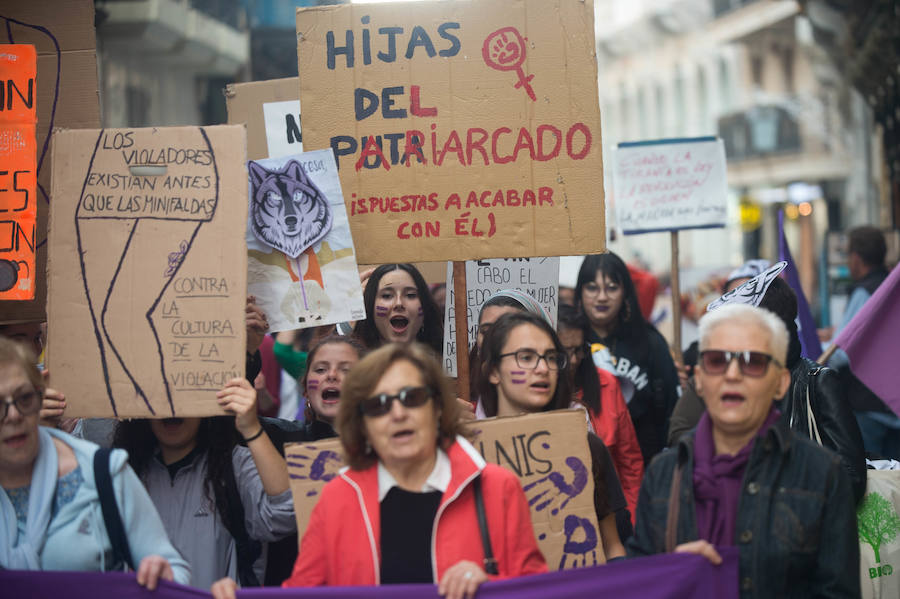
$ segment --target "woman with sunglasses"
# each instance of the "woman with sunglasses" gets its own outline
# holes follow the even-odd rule
[[[569,363],[568,371],[575,401],[587,409],[594,432],[599,436],[608,449],[628,504],[628,509],[632,517],[636,512],[636,506],[643,470],[643,459],[632,421],[615,375],[594,365],[592,359],[586,359],[587,353],[584,332],[585,323],[583,314],[571,305],[560,304],[558,310],[557,332],[567,354]],[[624,539],[631,535],[623,535],[623,525],[619,524],[620,536]]]
[[[571,381],[566,367],[568,362],[566,350],[551,326],[541,318],[525,312],[514,312],[500,317],[491,327],[482,344],[482,361],[480,370],[476,374],[480,396],[487,416],[511,416],[569,408],[572,402]],[[591,451],[595,509],[604,553],[607,559],[623,557],[625,553],[617,526],[617,513],[621,512],[626,534],[630,532],[630,521],[626,511],[626,502],[609,453],[602,440],[593,433],[588,432],[589,447]]]
[[[409,343],[417,341],[430,347],[436,355],[441,356],[443,340],[443,314],[439,313],[437,306],[421,273],[412,264],[383,264],[374,269],[365,283],[363,297],[367,318],[357,322],[354,328],[354,336],[368,349],[375,349],[387,343]]]
[[[660,455],[648,468],[641,488],[635,534],[629,542],[629,554],[644,555],[673,551],[702,554],[715,564],[722,563],[717,547],[738,547],[738,567],[742,597],[860,597],[859,550],[854,503],[849,480],[836,455],[793,433],[773,403],[789,389],[791,378],[785,365],[789,339],[783,322],[767,310],[739,304],[724,306],[706,314],[700,321],[700,358],[695,376],[697,389],[708,406],[694,433],[681,439],[676,449]]]
[[[588,344],[605,346],[613,357],[616,376],[619,380],[628,407],[641,449],[645,464],[666,446],[668,421],[678,397],[678,374],[665,339],[642,315],[634,285],[625,262],[613,253],[586,256],[578,273],[575,296],[589,324],[584,330]]]
[[[512,577],[546,571],[546,564],[536,544],[525,496],[515,475],[496,465],[488,464],[460,434],[459,408],[451,387],[429,349],[419,344],[390,344],[368,355],[354,367],[344,383],[337,424],[348,468],[325,486],[313,511],[292,576],[283,586],[364,585],[403,583],[436,583],[440,594],[451,599],[473,596],[481,583],[489,579],[476,508],[475,487],[479,484],[497,573],[495,577]],[[216,597],[228,597],[233,588],[213,587]]]
[[[43,387],[34,357],[26,347],[0,337],[0,500],[0,569],[105,571],[122,570],[125,563],[112,561],[113,547],[105,526],[93,463],[98,446],[54,429],[38,425]],[[138,583],[152,590],[161,578],[187,584],[190,579],[190,568],[170,543],[153,503],[129,466],[125,452],[115,450],[101,467],[110,469],[111,484],[132,562],[136,566]]]

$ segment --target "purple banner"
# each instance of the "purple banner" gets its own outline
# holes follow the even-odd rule
[[[900,266],[895,266],[893,270],[834,340],[834,344],[846,352],[852,372],[900,417],[900,370],[897,366],[897,351],[900,334]]]
[[[621,561],[611,564],[487,583],[478,590],[477,599],[580,599],[587,596],[610,597],[621,599],[736,599],[738,595],[738,553],[736,548],[719,548],[724,564],[715,567],[703,557],[685,554],[667,554]],[[98,597],[115,597],[119,599],[191,599],[212,597],[207,591],[163,581],[154,593],[137,585],[133,574],[113,573],[35,572],[0,570],[0,588],[4,597],[91,599]],[[439,599],[435,586],[418,584],[375,587],[327,587],[298,589],[262,588],[243,590],[238,593],[239,599],[315,598],[330,599]]]

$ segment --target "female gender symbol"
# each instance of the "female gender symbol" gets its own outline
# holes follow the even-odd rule
[[[504,27],[490,34],[484,41],[482,52],[485,63],[491,68],[502,71],[516,71],[518,75],[518,81],[513,88],[524,87],[526,92],[532,101],[536,101],[536,96],[529,82],[534,78],[533,74],[526,77],[521,67],[525,59],[526,49],[524,39],[515,27]]]

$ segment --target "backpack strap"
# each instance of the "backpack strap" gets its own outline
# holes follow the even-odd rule
[[[94,454],[93,463],[94,477],[106,530],[112,547],[113,563],[118,564],[126,564],[133,572],[135,569],[133,560],[119,510],[116,501],[110,470],[110,458],[112,451],[108,448],[99,448]]]
[[[494,556],[489,534],[485,511],[481,485],[481,473],[473,481],[473,486],[477,516],[483,546],[484,556],[484,567],[486,574],[499,575],[497,561]]]

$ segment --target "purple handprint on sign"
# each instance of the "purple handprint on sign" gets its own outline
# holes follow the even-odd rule
[[[583,462],[578,458],[571,456],[565,459],[565,463],[572,472],[572,478],[570,483],[561,473],[554,471],[539,479],[523,487],[531,507],[536,511],[542,511],[555,502],[557,505],[551,509],[551,514],[555,515],[586,488],[589,473]]]
[[[568,515],[565,519],[564,524],[565,542],[563,548],[563,553],[557,570],[562,570],[568,567],[585,567],[600,564],[597,554],[598,536],[593,524],[587,519],[581,518],[575,515]],[[583,531],[583,540],[578,541],[574,539],[577,531]],[[567,564],[569,556],[573,558],[571,564]]]
[[[333,479],[343,464],[341,457],[338,453],[330,450],[319,450],[314,446],[306,446],[302,449],[308,450],[319,451],[313,459],[313,453],[290,453],[287,457],[287,463],[289,467],[289,477],[293,479],[313,481],[321,481],[323,484]],[[319,493],[319,489],[311,489],[307,492],[307,496],[313,496]],[[307,469],[308,474],[298,474],[291,470]]]

